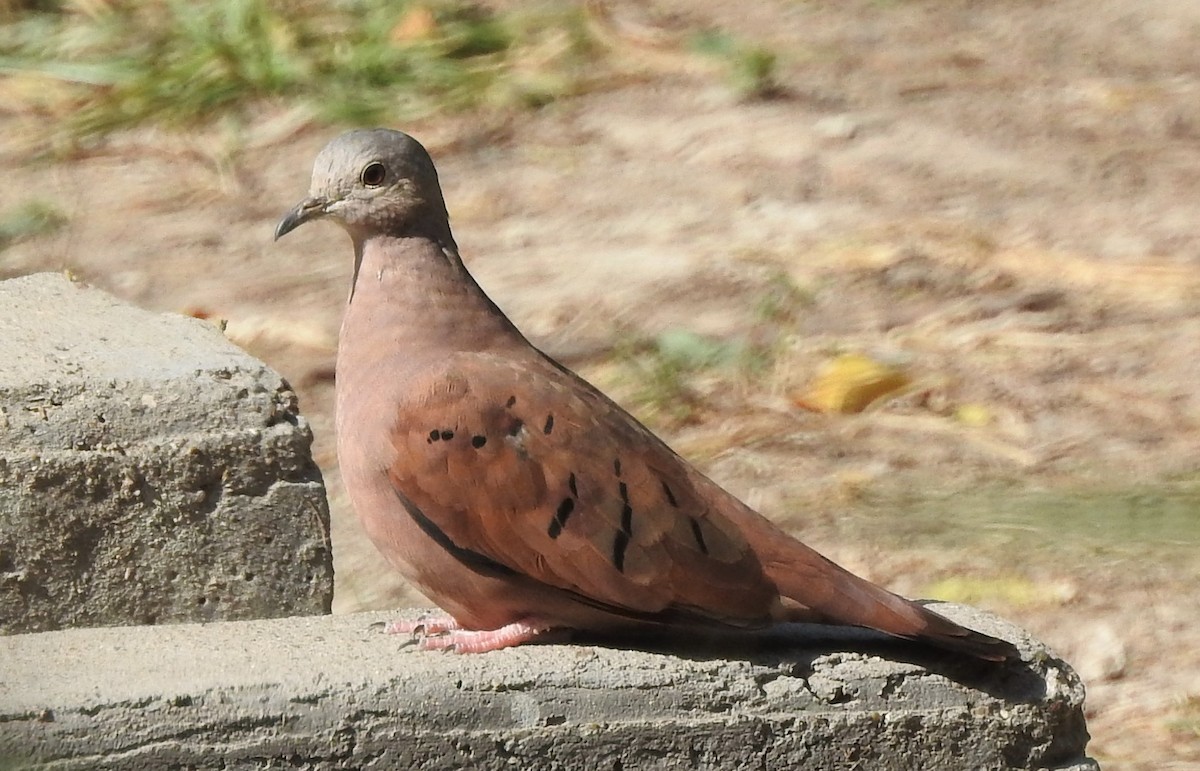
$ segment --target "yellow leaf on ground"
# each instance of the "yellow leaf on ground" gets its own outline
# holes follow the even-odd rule
[[[860,412],[877,399],[905,388],[912,380],[899,368],[878,361],[863,354],[843,354],[827,363],[816,376],[804,392],[793,397],[793,401],[800,407],[819,412],[852,413]]]

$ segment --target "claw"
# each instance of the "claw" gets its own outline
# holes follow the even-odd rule
[[[461,629],[460,624],[447,614],[424,614],[414,620],[398,619],[387,624],[384,628],[384,634],[409,634],[417,638],[426,638],[432,635],[439,635]]]

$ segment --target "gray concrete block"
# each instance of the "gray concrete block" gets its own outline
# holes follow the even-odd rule
[[[1082,684],[1071,668],[1018,629],[966,607],[939,606],[939,612],[1019,644],[1025,661],[1002,667],[965,662],[865,632],[796,626],[766,635],[702,644],[686,634],[692,648],[674,653],[581,645],[532,645],[480,655],[422,652],[379,629],[386,615],[370,614],[201,625],[75,630],[0,638],[0,759],[58,770],[255,769],[283,766],[310,769],[851,769],[1067,769],[1097,771],[1087,756]]]
[[[328,612],[332,594],[332,566],[328,538],[328,509],[321,475],[310,455],[311,431],[297,410],[295,395],[279,375],[228,342],[214,326],[192,318],[144,311],[55,274],[37,274],[0,283],[0,634],[69,627],[271,617]]]

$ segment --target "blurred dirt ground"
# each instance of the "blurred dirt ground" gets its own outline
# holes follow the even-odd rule
[[[1200,767],[1200,393],[1200,5],[1191,1],[735,3],[674,1],[636,12],[619,5],[609,55],[622,72],[593,91],[531,112],[441,117],[402,127],[426,143],[438,162],[459,246],[481,283],[536,343],[615,394],[718,480],[846,566],[905,594],[967,600],[1003,613],[1034,630],[1080,668],[1088,684],[1092,751],[1107,769],[1179,769]],[[42,200],[68,215],[65,229],[0,250],[0,273],[65,270],[142,306],[229,319],[227,335],[280,370],[299,389],[334,502],[339,611],[414,602],[361,537],[342,497],[332,447],[332,371],[338,323],[350,271],[349,242],[334,226],[319,226],[273,245],[273,224],[306,190],[311,158],[338,129],[315,128],[297,111],[279,105],[248,125],[174,134],[146,130],[122,134],[87,156],[56,164],[28,162],[29,137],[45,129],[19,110],[2,110],[0,213]],[[799,409],[795,403],[824,363],[845,352],[861,352],[904,369],[913,386],[861,414],[834,416]],[[720,27],[779,53],[778,90],[770,99],[742,100],[710,65],[668,41],[702,25]],[[732,364],[666,369],[652,342],[682,331],[686,342],[756,352]]]

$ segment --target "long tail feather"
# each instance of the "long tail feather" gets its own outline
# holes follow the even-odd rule
[[[990,661],[1003,661],[1019,657],[1019,652],[1011,643],[966,628],[916,603],[901,597],[854,575],[763,520],[758,526],[744,529],[767,574],[785,599],[781,620],[853,625],[869,628],[898,637],[926,643],[947,650]]]

